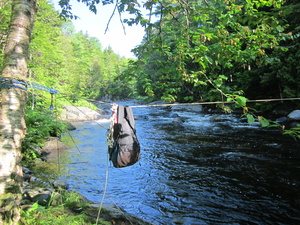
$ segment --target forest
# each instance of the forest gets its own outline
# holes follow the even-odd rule
[[[0,215],[8,221],[18,221],[20,213],[18,207],[21,198],[20,186],[21,180],[20,163],[22,155],[28,146],[53,132],[53,126],[32,127],[30,134],[30,124],[38,125],[53,119],[48,111],[49,105],[52,106],[53,100],[47,92],[31,89],[31,81],[59,91],[55,101],[58,112],[61,107],[67,104],[79,105],[88,104],[86,100],[96,100],[141,99],[147,102],[162,100],[169,103],[178,102],[234,102],[237,108],[241,108],[244,116],[252,123],[257,120],[264,126],[269,126],[270,122],[255,112],[271,112],[278,108],[291,110],[299,108],[300,78],[299,74],[300,68],[300,4],[298,0],[154,0],[141,1],[131,0],[78,0],[86,5],[92,13],[97,13],[97,5],[115,4],[117,12],[115,17],[127,12],[133,17],[120,20],[124,26],[141,25],[145,31],[143,40],[133,51],[136,57],[132,59],[121,57],[110,48],[103,49],[100,40],[82,31],[76,31],[71,21],[78,17],[72,13],[72,0],[59,0],[60,11],[55,10],[52,2],[47,0],[0,0],[0,32],[1,100],[0,117],[2,121],[0,132],[0,154],[8,169],[0,171],[1,181],[0,195],[6,193],[0,205],[14,210],[7,210]],[[272,103],[262,102],[248,105],[247,100],[276,99],[283,100]],[[229,114],[232,110],[225,104],[220,104],[219,107]],[[299,127],[292,132],[292,136],[300,138]],[[11,206],[11,198],[17,203]],[[15,87],[16,80],[21,86]]]
[[[148,1],[143,6],[151,12],[146,15],[142,15],[138,4],[133,2],[130,8],[126,8],[125,2],[120,2],[119,11],[128,11],[133,14],[133,19],[123,21],[129,25],[139,23],[146,28],[144,39],[137,48],[133,49],[137,59],[126,59],[117,55],[110,48],[102,49],[100,39],[90,37],[88,33],[76,32],[71,20],[65,18],[74,18],[70,11],[63,8],[61,16],[54,8],[51,2],[40,0],[30,44],[29,80],[37,82],[48,87],[54,88],[67,97],[99,99],[106,97],[113,99],[136,98],[140,96],[148,96],[148,100],[164,100],[168,102],[200,102],[231,99],[241,95],[249,99],[272,99],[295,98],[299,97],[300,88],[299,65],[299,36],[299,13],[300,3],[294,0],[282,1],[207,1]],[[10,17],[11,1],[5,1],[1,8],[1,45],[3,50]],[[94,6],[90,5],[91,12]]]
[[[225,100],[237,96],[244,96],[249,99],[294,98],[299,97],[299,24],[299,2],[295,1],[191,1],[178,1],[177,5],[173,2],[161,4],[153,13],[159,20],[147,26],[147,34],[142,44],[134,50],[138,57],[137,61],[131,63],[127,71],[136,76],[139,94],[145,93],[170,102],[176,101],[183,102]]]
[[[31,38],[30,51],[29,74],[28,79],[48,87],[56,89],[62,94],[71,98],[91,98],[95,99],[109,94],[113,89],[114,96],[118,98],[130,97],[130,92],[127,88],[123,88],[117,79],[117,77],[126,67],[128,60],[119,56],[113,52],[111,48],[101,49],[101,42],[95,38],[90,36],[86,33],[76,31],[71,21],[60,18],[58,13],[54,8],[52,4],[45,0],[39,1],[39,8]],[[1,33],[5,34],[10,17],[3,15],[8,15],[12,5],[7,2],[2,9],[1,26]]]

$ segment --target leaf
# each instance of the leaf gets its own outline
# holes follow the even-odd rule
[[[207,83],[202,81],[198,81],[196,82],[195,82],[194,86],[196,87],[200,85],[205,85],[206,87]]]
[[[219,78],[226,80],[228,80],[228,77],[224,75],[219,75]]]
[[[258,116],[258,118],[259,122],[262,127],[266,127],[270,125],[268,124],[270,124],[268,120],[261,116]]]
[[[213,59],[207,56],[204,56],[205,61],[209,63],[209,64],[213,64]]]
[[[251,125],[254,123],[255,119],[253,116],[254,115],[248,114],[246,115],[248,123]]]
[[[246,104],[247,98],[246,98],[242,96],[238,96],[237,98],[236,96],[236,99],[238,106],[242,107],[246,106]]]

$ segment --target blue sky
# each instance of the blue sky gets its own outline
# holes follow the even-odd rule
[[[89,11],[87,7],[83,4],[76,1],[78,0],[71,0],[71,5],[73,6],[72,13],[80,17],[80,19],[72,20],[76,30],[86,32],[93,37],[97,37],[102,45],[103,50],[110,45],[114,52],[122,56],[129,58],[133,58],[134,54],[130,52],[133,48],[141,43],[144,33],[143,27],[139,26],[134,26],[130,27],[125,25],[126,34],[125,35],[120,21],[119,14],[116,12],[110,23],[108,31],[104,34],[108,22],[111,15],[113,11],[114,5],[104,5],[106,6],[99,5],[97,8],[97,15]],[[57,3],[60,0],[51,0],[54,4],[55,8],[59,10],[59,7]]]

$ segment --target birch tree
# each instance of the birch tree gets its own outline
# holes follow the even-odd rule
[[[27,99],[26,80],[28,73],[27,63],[28,61],[28,51],[30,40],[31,32],[33,28],[34,20],[37,9],[37,0],[12,0],[12,13],[9,33],[5,44],[4,53],[4,63],[1,74],[0,93],[0,159],[0,213],[0,224],[17,224],[20,217],[20,212],[19,208],[22,195],[22,168],[20,163],[21,159],[21,144],[26,132],[24,117],[24,112]]]

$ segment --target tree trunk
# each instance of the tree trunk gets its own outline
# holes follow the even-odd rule
[[[26,130],[24,119],[24,115],[27,98],[26,84],[22,83],[18,83],[18,81],[25,81],[27,77],[28,71],[27,65],[28,59],[28,51],[30,40],[31,32],[33,28],[34,20],[37,9],[37,0],[12,0],[12,13],[10,29],[4,50],[4,62],[1,79],[0,88],[0,152],[0,215],[0,224],[17,224],[20,218],[20,212],[19,208],[22,195],[22,168],[20,163],[21,159],[21,144],[25,134]]]

